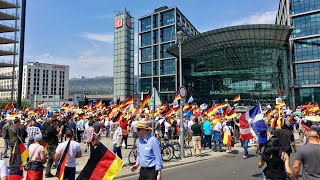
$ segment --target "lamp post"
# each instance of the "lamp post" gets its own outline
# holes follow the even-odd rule
[[[184,157],[184,129],[183,112],[183,108],[180,99],[180,156],[182,160]],[[180,87],[182,87],[182,60],[181,45],[184,37],[184,33],[182,31],[178,31],[176,34],[177,41],[179,46],[179,75]]]

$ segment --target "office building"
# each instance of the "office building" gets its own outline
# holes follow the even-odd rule
[[[148,15],[140,17],[138,22],[139,32],[139,57],[138,55],[139,63],[138,79],[140,87],[139,88],[139,93],[148,94],[154,86],[160,94],[160,97],[163,102],[168,102],[172,101],[179,87],[178,88],[179,83],[178,64],[177,58],[166,52],[167,48],[176,44],[176,32],[183,31],[187,37],[195,35],[199,33],[196,29],[181,12],[177,7],[168,8],[167,5],[154,10],[154,12]]]
[[[289,62],[288,66],[290,74],[290,86],[291,104],[295,105],[312,102],[320,102],[320,30],[320,0],[280,0],[278,14],[277,12],[276,24],[292,26],[292,33],[289,42],[290,47],[288,52]]]
[[[69,99],[69,66],[52,64],[48,64],[35,62],[29,62],[24,64],[23,68],[22,93],[22,99],[34,100],[35,95],[59,95],[60,99]],[[12,85],[11,80],[6,79],[4,80],[0,80],[0,89],[10,89]],[[0,68],[0,76],[6,76],[12,72],[12,67],[8,67],[4,68]],[[0,92],[0,99],[9,99],[11,96],[11,92]],[[18,83],[17,79],[15,79],[14,87],[17,87]],[[14,96],[14,100],[18,99],[17,98],[17,94],[15,90]],[[18,74],[18,68],[15,68],[15,73]]]
[[[128,11],[124,11],[117,14],[114,19],[114,63],[113,74],[114,78],[113,97],[115,101],[119,98],[123,101],[127,98],[133,96],[134,88],[134,19]]]
[[[0,87],[0,94],[3,93],[10,95],[7,97],[12,101],[14,96],[17,96],[17,92],[14,90],[18,87],[14,86],[14,81],[18,76],[15,70],[16,64],[16,58],[18,54],[17,51],[17,34],[19,31],[18,27],[19,13],[20,8],[19,5],[19,0],[10,1],[4,0],[0,0],[0,57],[1,55],[0,69],[8,68],[12,70],[0,76],[0,80],[6,81],[11,86]]]

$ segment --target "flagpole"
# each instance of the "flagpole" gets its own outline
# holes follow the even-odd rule
[[[153,103],[152,104],[153,108],[152,106],[152,135],[154,136],[155,129],[153,128],[155,128],[154,125],[154,118],[155,104],[155,90],[153,89],[155,89],[153,86],[152,91]]]

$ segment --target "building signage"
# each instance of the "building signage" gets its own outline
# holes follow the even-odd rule
[[[65,69],[65,66],[58,65],[54,65],[54,66],[51,67],[54,68],[58,68]]]
[[[117,19],[119,20],[115,20],[115,28],[121,28],[123,25],[123,19]]]

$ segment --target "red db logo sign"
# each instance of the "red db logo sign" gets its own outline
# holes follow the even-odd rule
[[[123,26],[123,19],[117,19],[119,20],[115,20],[115,28],[119,28]]]

